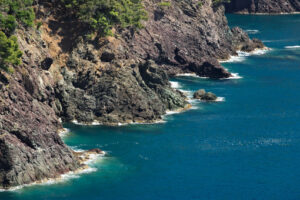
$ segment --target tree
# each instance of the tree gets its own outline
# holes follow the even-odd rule
[[[19,50],[19,47],[17,43],[17,38],[14,36],[9,37],[9,39],[1,30],[0,33],[0,69],[8,70],[9,66],[12,65],[17,65],[21,64],[21,59],[20,59],[22,55],[22,51]]]

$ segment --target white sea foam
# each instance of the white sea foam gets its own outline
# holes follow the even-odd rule
[[[136,125],[146,125],[157,124],[166,123],[166,121],[162,120],[157,120],[153,122],[136,122],[124,123],[120,123],[120,121],[117,125],[117,126],[121,126]]]
[[[206,77],[200,76],[194,73],[183,73],[175,75],[178,77],[192,77],[204,79],[208,79],[210,77]]]
[[[259,30],[254,30],[256,29],[251,30],[253,29],[249,29],[245,31],[249,34],[255,34],[259,33]]]
[[[271,50],[270,48],[265,48],[263,49],[257,49],[251,52],[237,51],[237,54],[239,55],[234,56],[230,56],[230,58],[226,60],[221,60],[220,63],[225,63],[240,62],[244,61],[246,58],[247,57],[254,55],[262,55],[267,53],[267,52]]]
[[[166,115],[165,113],[166,117],[168,115],[172,115],[182,113],[179,111],[166,111]]]
[[[243,56],[230,56],[230,58],[226,60],[221,60],[220,63],[230,63],[237,62],[241,62],[245,60],[245,57]]]
[[[293,46],[285,46],[286,49],[296,49],[300,48],[300,45],[297,45]]]
[[[225,80],[236,79],[240,79],[244,78],[237,73],[231,73],[231,76],[227,78],[221,78],[221,80]]]
[[[214,101],[219,102],[225,102],[225,97],[216,97],[218,98]]]
[[[172,88],[177,89],[181,87],[179,82],[173,81],[169,81],[171,85]]]
[[[68,136],[70,132],[70,130],[66,128],[64,128],[58,131],[58,132],[61,138],[62,136],[62,138]]]
[[[184,76],[191,77],[200,77],[194,73],[180,73],[182,74],[178,74],[175,76],[182,77],[186,77]]]
[[[76,120],[77,119],[75,119],[71,121],[72,123],[78,125],[83,125]]]

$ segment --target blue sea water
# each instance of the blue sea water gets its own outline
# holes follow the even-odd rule
[[[256,37],[264,41],[272,50],[262,55],[245,56],[237,62],[222,64],[232,72],[238,73],[243,79],[222,80],[216,81],[191,77],[182,77],[171,80],[178,82],[182,90],[193,91],[203,88],[225,98],[225,102],[210,103],[193,102],[194,109],[178,114],[166,116],[166,123],[149,125],[134,125],[115,127],[66,125],[72,132],[65,138],[65,142],[73,148],[82,149],[100,148],[108,152],[108,156],[91,165],[98,171],[73,178],[61,183],[49,185],[27,187],[13,192],[0,192],[0,200],[24,200],[43,199],[56,200],[60,199],[69,200],[186,200],[213,199],[219,200],[246,199],[252,200],[269,199],[281,199],[291,200],[300,198],[300,48],[295,47],[300,43],[300,15],[264,16],[228,15],[230,26],[239,26],[248,31],[251,37]],[[292,45],[295,48],[285,48]]]

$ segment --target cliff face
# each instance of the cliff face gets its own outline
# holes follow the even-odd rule
[[[298,0],[242,0],[244,1],[238,0],[231,0],[230,4],[226,5],[226,11],[229,12],[242,13],[246,14],[249,13],[268,13],[272,14],[281,13],[287,13],[300,12],[300,1]]]
[[[135,122],[153,122],[161,119],[162,115],[168,110],[184,109],[188,107],[185,96],[180,92],[171,88],[167,77],[182,73],[194,73],[212,78],[225,78],[232,75],[219,64],[218,59],[226,59],[231,54],[236,54],[236,50],[250,51],[264,46],[257,40],[252,40],[239,28],[230,29],[227,25],[223,7],[212,7],[212,1],[208,0],[200,6],[197,0],[180,1],[176,0],[171,1],[170,7],[161,7],[157,0],[144,0],[144,5],[147,10],[149,19],[143,23],[145,27],[137,32],[130,29],[120,30],[114,30],[116,37],[96,38],[88,38],[83,36],[84,28],[69,17],[65,16],[56,10],[56,6],[48,1],[41,1],[36,7],[37,18],[43,22],[40,32],[34,29],[24,30],[18,28],[17,34],[20,48],[24,53],[22,58],[23,64],[15,68],[15,72],[11,74],[0,71],[0,188],[5,188],[59,176],[60,174],[75,170],[81,167],[77,157],[62,141],[57,132],[62,126],[59,118],[66,122],[73,121],[90,124],[94,123],[113,124]]]
[[[144,59],[148,58],[152,59],[166,70],[171,76],[180,73],[195,73],[198,75],[213,78],[225,78],[230,76],[230,73],[226,71],[219,64],[218,59],[225,59],[232,55],[236,54],[236,51],[244,46],[250,46],[249,51],[253,50],[258,47],[262,47],[262,45],[252,41],[246,36],[241,39],[240,35],[244,35],[241,30],[230,29],[227,24],[227,20],[224,14],[224,10],[223,6],[213,7],[211,0],[207,0],[200,5],[198,0],[174,0],[168,8],[161,8],[158,0],[145,0],[145,6],[149,14],[149,19],[144,28],[138,33],[132,36],[124,37],[128,43],[134,56],[138,56]]]
[[[16,68],[15,73],[10,75],[0,71],[0,170],[0,188],[4,188],[29,183],[47,178],[53,178],[70,171],[76,170],[80,165],[70,149],[64,144],[58,134],[58,129],[62,127],[51,106],[55,98],[54,91],[54,82],[51,73],[42,69],[41,63],[48,55],[47,50],[42,48],[43,42],[36,32],[26,32],[19,29],[19,43],[22,49],[25,53],[23,57],[23,65]]]

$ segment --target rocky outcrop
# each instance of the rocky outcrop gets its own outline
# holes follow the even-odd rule
[[[197,0],[172,0],[170,7],[163,8],[159,6],[160,0],[143,0],[148,13],[148,21],[144,23],[144,29],[137,30],[114,28],[115,37],[100,38],[96,37],[89,38],[85,37],[84,27],[66,17],[64,12],[58,12],[55,1],[36,1],[39,5],[37,16],[43,23],[40,32],[32,28],[26,29],[19,28],[17,34],[20,48],[24,53],[22,58],[23,64],[15,68],[14,74],[0,72],[0,188],[6,188],[42,180],[46,178],[55,178],[61,174],[81,168],[83,160],[82,155],[75,153],[63,143],[58,134],[58,130],[62,128],[60,117],[63,122],[77,121],[85,124],[98,123],[114,125],[120,123],[143,122],[154,122],[161,119],[162,115],[168,110],[179,110],[187,107],[186,97],[180,92],[171,88],[167,77],[182,73],[195,73],[199,75],[217,79],[231,77],[230,73],[219,64],[218,60],[227,58],[238,50],[250,51],[263,46],[259,40],[251,40],[240,28],[230,29],[227,24],[223,6],[214,7],[211,0],[205,1],[201,7]]]
[[[214,94],[210,92],[207,92],[203,89],[199,89],[201,90],[196,91],[193,96],[194,99],[198,99],[204,101],[213,101],[217,100],[217,96]]]
[[[53,76],[48,72],[43,70],[41,64],[41,60],[43,60],[48,56],[47,52],[38,45],[41,40],[35,32],[25,34],[22,30],[22,35],[19,39],[20,47],[26,52],[23,58],[23,65],[16,68],[14,74],[9,74],[1,71],[0,88],[0,184],[0,188],[5,188],[30,183],[48,178],[55,178],[64,173],[78,169],[81,166],[71,149],[66,146],[58,135],[58,129],[62,128],[61,124],[51,106],[55,98]]]
[[[240,13],[246,14],[251,13],[267,13],[272,14],[287,13],[300,12],[300,1],[296,0],[242,0],[244,1],[238,0],[231,0],[231,3],[226,5],[226,10],[227,12]]]
[[[99,71],[96,68],[78,64],[74,73],[66,67],[61,70],[64,77],[64,81],[60,81],[56,89],[57,102],[56,103],[56,113],[65,121],[71,121],[75,120],[81,123],[89,124],[94,122],[112,125],[120,123],[145,122],[154,122],[161,119],[161,117],[168,110],[173,110],[186,107],[187,103],[183,94],[171,88],[167,74],[152,61],[148,61],[145,63],[129,64],[122,67],[112,63],[108,69]]]
[[[224,7],[220,6],[214,7],[211,0],[205,1],[201,6],[197,0],[188,1],[176,0],[171,1],[171,5],[166,8],[161,8],[158,0],[145,0],[144,3],[148,13],[148,20],[145,24],[145,28],[134,34],[130,32],[123,32],[122,34],[130,49],[129,56],[139,57],[143,59],[150,58],[166,70],[169,75],[175,75],[179,73],[195,73],[201,76],[213,78],[227,78],[232,75],[224,69],[218,62],[219,59],[227,59],[231,55],[236,55],[236,51],[246,46],[248,51],[254,50],[257,41],[251,41],[247,35],[241,30],[238,32],[229,28],[227,24],[227,20],[224,14]]]

